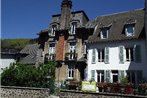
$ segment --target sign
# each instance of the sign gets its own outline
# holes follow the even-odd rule
[[[87,81],[82,81],[82,91],[89,91],[96,92],[96,82],[94,81],[91,82]]]

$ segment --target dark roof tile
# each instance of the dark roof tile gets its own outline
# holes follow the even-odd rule
[[[144,10],[142,9],[138,10],[136,10],[127,12],[119,13],[106,16],[101,16],[97,17],[94,21],[90,21],[86,24],[86,28],[95,28],[94,33],[93,35],[89,37],[88,42],[89,43],[98,42],[113,41],[118,40],[135,39],[139,38],[139,37],[142,32],[144,25]],[[135,36],[130,37],[126,37],[125,32],[124,34],[124,29],[125,25],[129,24],[133,24],[131,23],[135,23]],[[110,25],[110,28],[108,34],[108,38],[106,39],[102,39],[100,38],[100,34],[101,28],[105,27],[109,27]]]

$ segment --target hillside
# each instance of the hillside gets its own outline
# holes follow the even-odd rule
[[[32,44],[37,43],[37,39],[23,39],[19,38],[21,39],[1,39],[1,48],[11,48],[20,49],[24,48],[27,44]]]

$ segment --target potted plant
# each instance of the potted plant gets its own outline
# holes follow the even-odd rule
[[[127,75],[125,78],[124,76],[120,78],[120,87],[121,93],[124,93],[125,91],[125,86],[127,85],[128,81]]]
[[[133,94],[134,92],[133,88],[133,84],[132,83],[128,83],[125,87],[125,93],[128,94]]]

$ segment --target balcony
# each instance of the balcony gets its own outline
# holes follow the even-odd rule
[[[77,53],[73,52],[69,52],[65,54],[65,60],[77,60]]]
[[[47,61],[54,61],[56,56],[55,54],[46,54],[45,59],[46,57]]]

